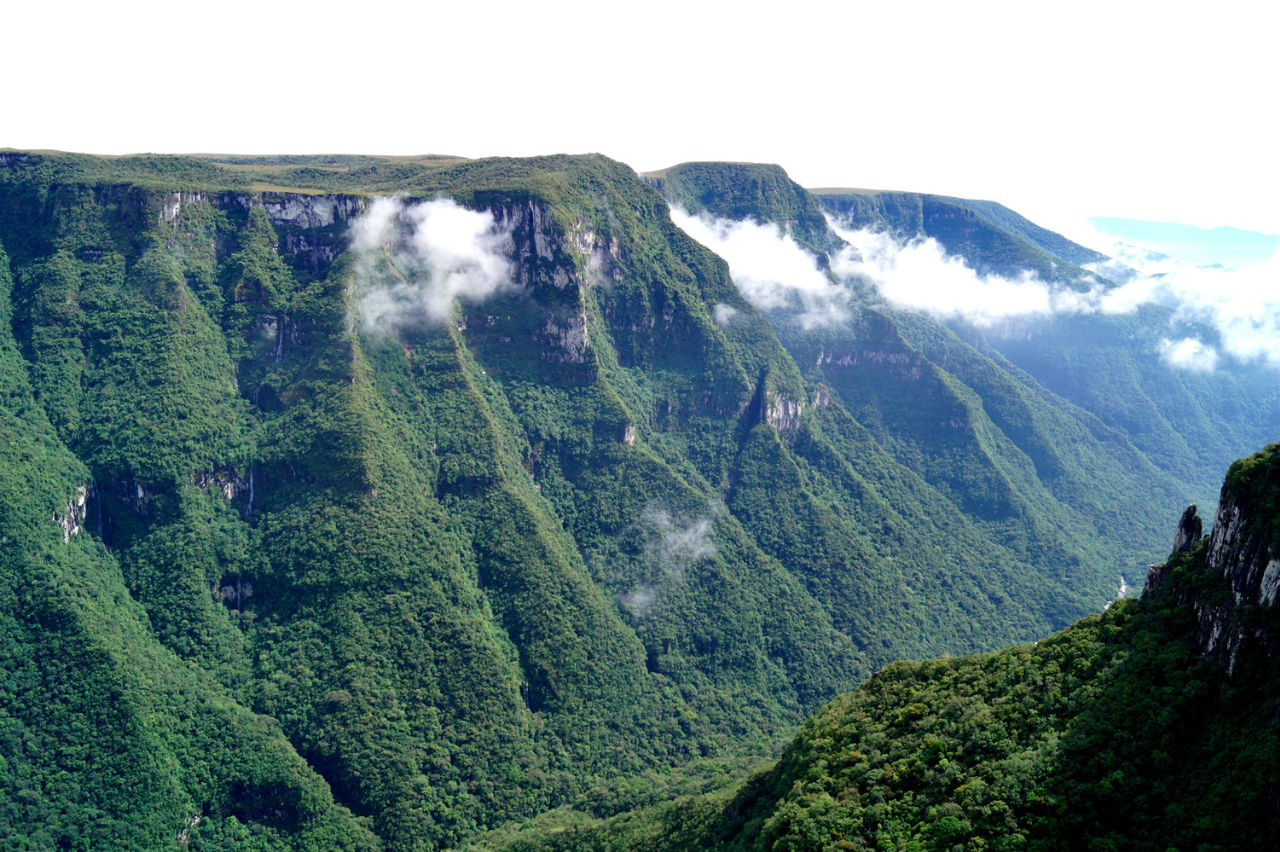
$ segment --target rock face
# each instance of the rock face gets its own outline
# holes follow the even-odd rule
[[[1143,592],[1144,597],[1167,589],[1180,604],[1192,606],[1197,619],[1196,643],[1200,651],[1225,663],[1230,674],[1235,671],[1243,649],[1256,650],[1269,655],[1276,651],[1279,637],[1259,624],[1257,614],[1272,609],[1280,583],[1280,561],[1271,545],[1267,527],[1256,515],[1254,507],[1244,504],[1224,489],[1212,530],[1202,554],[1192,557],[1194,570],[1207,579],[1221,583],[1221,592],[1185,589],[1180,576],[1175,576],[1175,561],[1150,567]],[[1194,550],[1201,540],[1201,521],[1193,504],[1184,512],[1174,539],[1174,555]]]
[[[204,192],[177,192],[171,194],[164,202],[161,214],[163,220],[166,224],[175,225],[178,221],[183,207],[203,202],[207,199]]]
[[[588,375],[595,369],[585,292],[621,279],[621,251],[616,238],[604,239],[583,219],[561,228],[544,203],[529,200],[492,206],[489,210],[500,230],[511,233],[512,270],[514,289],[531,299],[516,312],[501,310],[491,304],[483,310],[477,308],[459,329],[467,331],[470,344],[531,345],[541,361],[558,365],[582,365]],[[536,311],[538,320],[531,323],[532,311]]]
[[[789,398],[779,393],[770,396],[765,414],[765,421],[784,434],[792,435],[800,428],[803,405],[800,401]]]
[[[1184,512],[1180,520],[1173,543],[1172,552],[1176,553],[1192,549],[1202,536],[1202,521],[1199,515],[1195,504],[1191,504]]]
[[[262,199],[262,205],[274,226],[285,225],[309,229],[325,228],[335,224],[344,225],[361,213],[367,204],[366,200],[353,196],[327,195],[303,195],[290,193]]]
[[[1223,505],[1219,511],[1214,530],[1210,538],[1208,559],[1210,564],[1221,568],[1224,574],[1231,582],[1236,598],[1270,606],[1273,602],[1280,577],[1280,560],[1274,556],[1263,531],[1255,529],[1246,530],[1245,518],[1239,505]]]
[[[90,490],[88,486],[80,486],[74,497],[68,500],[64,513],[53,513],[52,520],[62,529],[64,543],[69,543],[71,538],[82,530],[85,521],[87,501]]]
[[[280,242],[279,249],[284,253],[301,259],[315,271],[323,271],[347,247],[349,224],[367,208],[368,199],[347,195],[308,195],[289,193],[255,195],[237,193],[222,195],[212,200],[219,207],[262,208],[276,230]],[[169,203],[174,206],[174,218],[181,205],[204,198],[175,195]],[[166,206],[166,221],[170,217]]]
[[[585,307],[580,302],[576,310],[569,309],[548,313],[545,325],[542,330],[542,338],[545,343],[542,359],[554,362],[585,364],[589,357],[588,320]]]
[[[199,472],[189,476],[188,481],[191,485],[205,490],[214,489],[226,500],[233,500],[250,491],[250,484],[229,467],[215,471],[209,472]]]

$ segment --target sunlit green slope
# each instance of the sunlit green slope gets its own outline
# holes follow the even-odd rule
[[[1271,847],[1280,824],[1276,674],[1280,661],[1280,624],[1274,606],[1276,552],[1280,537],[1280,447],[1274,444],[1229,469],[1212,535],[1199,538],[1202,522],[1193,506],[1184,516],[1169,563],[1154,568],[1141,601],[1123,601],[1042,641],[986,655],[891,665],[808,720],[777,763],[736,788],[677,800],[603,820],[568,811],[522,832],[489,835],[482,848],[535,850],[818,849],[1254,849]]]
[[[50,744],[33,749],[17,734],[3,745],[8,808],[22,789],[78,789],[48,814],[25,811],[9,824],[47,846],[70,824],[89,822],[157,847],[203,836],[211,845],[244,830],[264,844],[376,843],[399,849],[452,847],[488,827],[541,812],[619,776],[668,769],[698,758],[758,751],[828,700],[897,658],[968,652],[1036,638],[1101,605],[1116,585],[1116,560],[1131,566],[1153,550],[1155,508],[1131,505],[1137,492],[1177,500],[1128,442],[983,349],[935,323],[873,307],[825,343],[865,370],[816,358],[820,340],[777,327],[742,298],[722,261],[672,225],[664,197],[624,166],[598,156],[472,161],[443,158],[97,158],[0,152],[0,235],[13,275],[3,331],[13,438],[1,449],[8,618],[31,665],[88,665],[94,654],[53,644],[35,600],[56,600],[75,642],[99,649],[129,725],[36,714],[42,705],[106,713],[91,676],[56,676],[57,688],[13,685],[5,710]],[[360,320],[361,281],[398,272],[393,254],[351,250],[351,229],[378,193],[426,200],[447,196],[508,228],[511,285],[438,318],[373,331]],[[802,189],[786,219],[818,227]],[[779,181],[768,179],[741,200],[769,205]],[[92,764],[83,742],[121,736]],[[721,303],[741,312],[728,328],[712,316]],[[830,251],[830,234],[814,231],[813,249]]]

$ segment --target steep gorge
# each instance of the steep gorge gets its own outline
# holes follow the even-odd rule
[[[1280,786],[1274,771],[1280,748],[1278,673],[1280,625],[1267,575],[1276,563],[1280,445],[1273,444],[1229,469],[1212,534],[1203,537],[1194,505],[1183,514],[1169,561],[1153,567],[1141,600],[1124,600],[1042,641],[992,654],[891,665],[808,720],[779,761],[738,786],[600,820],[587,814],[561,815],[558,822],[488,837],[482,848],[638,850],[710,849],[937,848],[1064,850],[1095,848],[1158,850],[1173,848],[1252,849],[1270,847],[1280,823]]]
[[[986,649],[1042,636],[1105,601],[1117,568],[1149,554],[1144,535],[1119,524],[1096,542],[1086,531],[1128,511],[1135,490],[1172,500],[1172,487],[1129,443],[945,328],[868,305],[846,330],[807,337],[755,309],[735,287],[725,263],[672,224],[664,198],[626,167],[597,156],[409,164],[360,159],[341,168],[272,172],[299,191],[254,190],[244,170],[187,158],[96,160],[6,154],[0,173],[0,241],[9,253],[2,349],[5,374],[4,579],[16,672],[83,658],[39,627],[61,619],[72,640],[99,648],[101,668],[74,677],[50,671],[5,693],[8,824],[91,845],[253,841],[269,847],[378,844],[397,849],[455,846],[486,828],[570,802],[594,781],[766,749],[777,734],[895,658]],[[377,275],[408,277],[385,247],[364,256],[352,248],[352,229],[378,196],[400,191],[405,209],[445,196],[509,236],[510,280],[483,299],[452,304],[445,320],[419,318],[378,331],[361,322],[360,299]],[[155,788],[109,787],[124,753],[158,763]],[[85,718],[84,694],[97,683],[118,697],[120,723]],[[779,186],[816,228],[804,190],[774,180],[751,196],[766,210]],[[52,790],[58,771],[89,780],[79,789]],[[1089,478],[1122,483],[1116,497],[1088,490]],[[735,310],[733,323],[717,322],[718,305]],[[61,745],[41,756],[32,737]]]

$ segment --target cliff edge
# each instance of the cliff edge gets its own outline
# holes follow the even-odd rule
[[[1143,598],[1167,596],[1171,603],[1192,607],[1197,620],[1195,645],[1202,654],[1224,661],[1230,673],[1235,673],[1242,657],[1260,653],[1269,658],[1276,652],[1275,601],[1280,582],[1280,550],[1277,546],[1276,504],[1280,489],[1280,444],[1273,444],[1250,457],[1235,462],[1227,473],[1212,530],[1207,536],[1201,536],[1201,521],[1193,504],[1181,518],[1169,562],[1150,568],[1143,590]]]

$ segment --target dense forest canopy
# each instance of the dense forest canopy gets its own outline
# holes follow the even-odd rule
[[[1275,385],[1250,367],[1209,379],[1163,367],[1150,345],[1160,317],[1078,318],[1014,341],[904,308],[840,272],[844,225],[927,232],[977,263],[1057,265],[1067,288],[1088,256],[998,205],[952,199],[807,193],[777,167],[688,163],[645,178],[606,158],[119,157],[0,151],[0,631],[0,829],[8,845],[42,848],[444,848],[541,815],[564,838],[557,812],[595,821],[687,794],[732,788],[748,767],[773,756],[806,717],[812,733],[845,711],[888,725],[898,683],[939,698],[965,681],[967,719],[1052,661],[1061,703],[1039,692],[1008,711],[1064,715],[1106,684],[1151,616],[1120,604],[1040,646],[1000,652],[982,662],[900,663],[828,706],[896,659],[967,654],[1040,639],[1101,608],[1167,549],[1168,525],[1191,497],[1207,507],[1226,461],[1262,444],[1277,425]],[[941,725],[919,797],[851,818],[865,831],[919,843],[997,824],[1019,801],[984,763],[945,776],[975,780],[972,810],[923,818],[955,794],[929,774],[970,747],[924,698],[898,729],[868,733],[887,762],[920,760],[905,732]],[[724,231],[748,222],[797,246],[840,309],[813,325],[787,299],[763,303],[732,266],[676,224],[699,215]],[[783,838],[790,831],[758,796],[723,818],[714,793],[687,813],[690,833],[714,823],[721,837]],[[999,763],[1012,746],[1048,755],[1063,730],[1048,720],[991,744]],[[821,769],[811,793],[838,797],[853,768]],[[791,769],[774,769],[736,796],[791,789]],[[864,766],[859,796],[883,796],[897,775]],[[787,799],[798,832],[812,830],[809,798]]]

